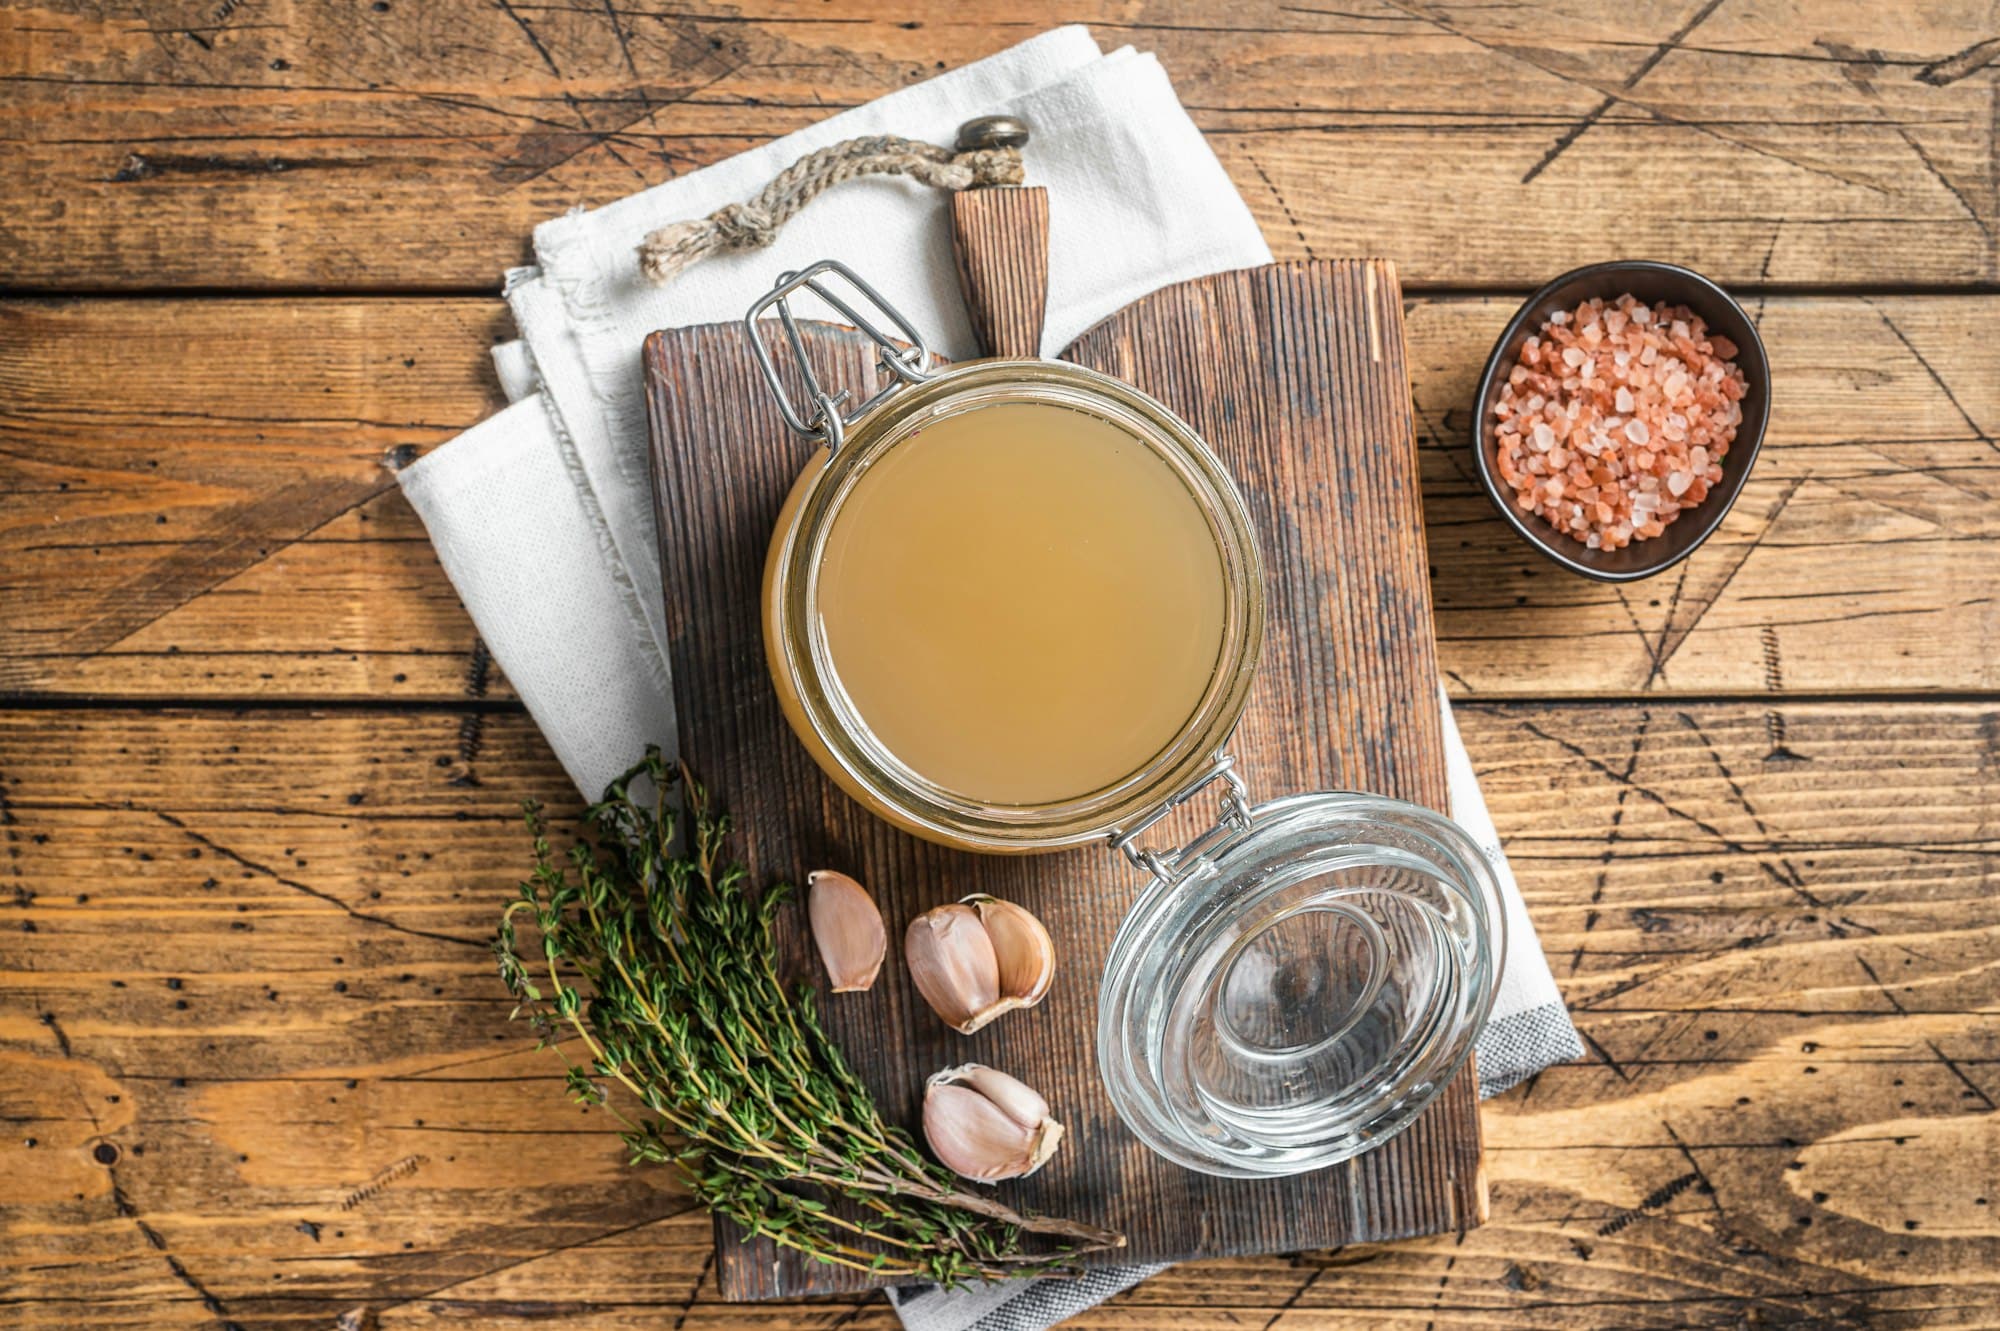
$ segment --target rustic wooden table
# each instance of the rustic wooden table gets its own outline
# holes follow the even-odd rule
[[[484,349],[508,330],[495,283],[538,219],[687,170],[1071,18],[1158,53],[1281,256],[1387,253],[1405,280],[1442,654],[1476,763],[1589,1052],[1487,1107],[1493,1222],[1462,1237],[1182,1267],[1079,1319],[1082,1326],[1994,1325],[2000,1318],[2000,567],[2000,12],[1993,4],[1655,0],[1617,5],[1121,3],[838,4],[354,0],[0,8],[0,880],[0,1323],[10,1326],[730,1326],[892,1326],[880,1301],[727,1307],[714,1299],[708,1223],[658,1174],[636,1174],[513,1029],[482,941],[525,860],[517,801],[561,794],[565,780],[480,643],[383,463],[441,443],[499,401]],[[1719,537],[1673,574],[1623,590],[1571,579],[1525,553],[1487,509],[1464,457],[1470,383],[1519,293],[1572,264],[1620,254],[1688,261],[1739,291],[1759,318],[1777,370],[1770,447]]]

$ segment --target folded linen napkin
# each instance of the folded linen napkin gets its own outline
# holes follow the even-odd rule
[[[546,222],[535,233],[536,266],[510,273],[506,290],[522,339],[495,349],[496,367],[512,405],[406,468],[399,478],[482,635],[577,786],[593,796],[649,741],[673,750],[675,737],[646,454],[639,344],[653,328],[735,320],[777,272],[829,256],[851,263],[954,357],[975,352],[958,293],[941,195],[896,179],[851,182],[813,202],[768,250],[710,259],[658,290],[639,278],[634,250],[646,231],[747,197],[802,154],[855,135],[890,132],[947,143],[965,118],[1006,111],[1034,125],[1029,178],[1051,192],[1051,265],[1044,349],[1051,351],[1134,298],[1172,282],[1271,259],[1255,223],[1151,56],[1127,48],[1102,56],[1084,28],[1070,26],[608,206]],[[1509,930],[1504,982],[1478,1049],[1481,1095],[1494,1095],[1546,1066],[1582,1054],[1504,857],[1446,702],[1451,812],[1500,862]],[[920,1286],[890,1293],[904,1322],[917,1331],[1046,1327],[1136,1283],[1159,1267],[1097,1270],[1081,1281],[1026,1281],[955,1292]]]

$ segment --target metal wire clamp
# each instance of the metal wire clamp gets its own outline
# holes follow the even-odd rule
[[[774,287],[750,306],[743,321],[759,367],[788,427],[802,436],[823,441],[831,451],[838,452],[847,427],[903,385],[920,383],[932,378],[933,354],[927,341],[910,320],[843,263],[830,259],[817,261],[801,271],[783,274]],[[880,351],[879,367],[891,380],[847,415],[841,412],[852,396],[846,388],[831,394],[820,381],[808,357],[789,298],[801,289],[814,294],[872,340]],[[765,314],[774,307],[797,362],[811,406],[809,415],[801,414],[781,376],[759,326]],[[860,298],[859,304],[821,279],[829,276],[841,278]],[[894,333],[883,329],[878,317],[893,325]]]

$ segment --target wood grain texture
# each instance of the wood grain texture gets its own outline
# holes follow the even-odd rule
[[[1373,0],[1364,5],[1300,6],[1277,0],[1041,0],[933,8],[904,1],[572,4],[536,0],[313,4],[274,0],[111,9],[74,0],[0,8],[0,198],[7,281],[41,289],[114,291],[130,286],[456,288],[491,292],[505,268],[526,260],[531,227],[575,204],[602,205],[1067,22],[1087,22],[1102,45],[1154,50],[1281,258],[1386,252],[1411,284],[1533,286],[1582,261],[1636,254],[1686,262],[1725,282],[1993,284],[2000,210],[1993,145],[1993,14],[1985,0],[1926,4],[1919,20],[1873,0],[1642,0],[1614,7]],[[1608,206],[1612,186],[1638,204]]]
[[[970,1060],[1006,1069],[1045,1094],[1068,1129],[1061,1164],[1008,1187],[1010,1201],[1124,1231],[1129,1247],[1092,1259],[1101,1265],[1268,1251],[1468,1228],[1483,1210],[1473,1080],[1461,1076],[1414,1127],[1373,1154],[1292,1180],[1221,1180],[1167,1165],[1123,1130],[1087,1057],[1095,1041],[1095,981],[1136,883],[1128,865],[1102,847],[1026,858],[953,853],[898,832],[841,793],[790,734],[764,670],[760,588],[765,547],[806,454],[753,376],[741,328],[715,325],[654,333],[645,352],[668,633],[683,756],[759,834],[744,851],[754,879],[800,882],[813,868],[841,868],[870,886],[893,930],[927,908],[979,891],[1027,906],[1047,923],[1061,957],[1055,989],[1031,1019],[1003,1020],[968,1039],[937,1022],[897,967],[867,997],[827,1003],[828,1025],[890,1113],[915,1109],[928,1072]],[[1407,406],[1399,292],[1388,264],[1291,264],[1181,283],[1134,303],[1079,339],[1065,356],[1148,390],[1195,427],[1240,483],[1265,555],[1268,627],[1256,688],[1231,746],[1259,798],[1302,790],[1367,789],[1442,808],[1445,791],[1415,457]],[[726,1296],[769,1299],[862,1285],[856,1274],[807,1261],[718,1224],[719,1278]],[[872,394],[874,347],[853,331],[814,324],[805,347],[825,380]],[[795,973],[811,966],[810,934],[791,919],[780,941]]]
[[[457,433],[501,404],[481,347],[504,336],[506,312],[494,302],[308,301],[0,303],[0,694],[332,697],[366,695],[431,700],[505,694],[391,469]]]
[[[381,460],[424,451],[492,412],[501,398],[477,346],[503,333],[506,317],[494,301],[343,300],[0,301],[0,695],[23,697],[386,699],[455,704],[482,677],[489,697],[508,696],[502,672],[474,658],[475,634],[408,507],[392,488],[332,518],[342,505],[391,481]],[[1999,689],[2000,683],[2000,298],[1985,296],[1753,299],[1779,380],[1769,442],[1736,510],[1693,561],[1657,580],[1621,591],[1565,576],[1525,548],[1490,510],[1465,455],[1471,395],[1486,352],[1515,306],[1512,298],[1413,299],[1405,312],[1441,663],[1454,696],[1510,698],[1962,692]],[[130,636],[93,643],[85,628],[124,621]],[[240,541],[248,513],[269,539]]]
[[[490,715],[476,785],[451,780],[457,717],[385,708],[0,710],[0,1171],[0,1321],[21,1331],[237,1326],[323,1331],[350,1308],[374,1311],[385,1331],[447,1327],[814,1328],[895,1326],[880,1301],[719,1305],[708,1224],[658,1172],[631,1171],[607,1125],[566,1102],[557,1064],[517,1025],[480,941],[530,860],[517,802],[534,795],[573,815],[561,769],[517,710]],[[1464,705],[1459,715],[1487,797],[1591,1055],[1484,1105],[1493,1218],[1465,1236],[1178,1267],[1074,1323],[1085,1331],[1262,1326],[1314,1329],[1802,1325],[1988,1327],[2000,1298],[2000,1018],[1993,973],[2000,712],[1991,702],[1787,705],[1787,751],[1774,751],[1760,704],[1670,704]]]
[[[972,329],[984,354],[999,357],[1032,358],[1040,355],[1048,287],[1049,203],[1046,189],[1036,186],[971,189],[950,195],[949,210],[954,258]]]

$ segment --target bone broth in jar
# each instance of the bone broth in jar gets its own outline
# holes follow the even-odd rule
[[[1185,480],[1154,448],[1123,426],[1074,406],[1022,399],[937,415],[866,470],[835,517],[818,565],[816,604],[835,683],[885,750],[918,779],[983,803],[1032,806],[1073,799],[1115,784],[1165,751],[1193,715],[1217,668],[1223,643],[1224,569],[1213,526]]]
[[[745,317],[762,370],[789,426],[817,444],[780,512],[764,568],[765,647],[788,722],[823,770],[871,811],[916,835],[965,850],[1026,853],[1096,842],[1125,856],[1146,878],[1110,949],[1098,999],[1097,1056],[1108,1093],[1125,1123],[1152,1149],[1194,1170],[1237,1177],[1297,1173],[1349,1157],[1408,1125],[1464,1063],[1498,986],[1502,925],[1493,866],[1467,836],[1439,813],[1377,795],[1300,793],[1254,805],[1226,747],[1248,697],[1264,630],[1263,568],[1245,505],[1221,461],[1181,418],[1130,384],[1067,362],[1012,358],[935,367],[920,333],[842,265],[825,261],[781,280]],[[878,345],[887,386],[859,405],[821,384],[797,334],[787,298],[811,290]],[[1180,847],[1150,844],[1168,814],[1204,792],[1221,796],[1215,824]],[[759,319],[774,308],[788,335],[805,409],[774,362]]]

